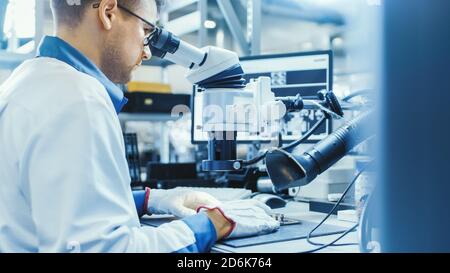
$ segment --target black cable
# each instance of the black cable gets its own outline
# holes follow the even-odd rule
[[[264,159],[268,152],[269,151],[267,151],[262,154],[254,158],[243,162],[243,165],[246,166],[253,165]]]
[[[329,213],[328,213],[320,223],[309,232],[306,239],[307,239],[308,243],[318,246],[323,246],[323,244],[314,242],[311,239],[312,233],[316,230],[330,217],[340,204],[346,196],[349,191],[356,181],[360,176],[360,175],[364,173],[366,169],[370,164],[370,163],[367,165],[358,172],[347,187],[340,198],[336,203]],[[334,246],[341,246],[356,245],[358,244],[331,244]]]
[[[347,102],[352,99],[356,97],[367,95],[373,94],[373,90],[369,89],[364,89],[366,90],[362,90],[356,91],[349,95],[343,98],[342,101]]]
[[[370,247],[368,243],[372,241],[370,229],[370,219],[369,215],[372,203],[372,197],[373,193],[370,193],[365,203],[365,205],[362,210],[361,215],[359,231],[360,245],[360,252],[363,253],[369,253],[373,251],[375,247]]]
[[[304,135],[298,140],[295,141],[287,145],[280,148],[280,149],[284,150],[288,150],[297,146],[301,144],[305,141],[327,120],[326,116],[321,119]],[[267,151],[262,154],[252,159],[243,162],[243,165],[246,166],[252,165],[257,163],[265,158],[268,152],[269,151]]]
[[[313,242],[311,239],[312,233],[320,227],[333,213],[340,204],[345,197],[348,192],[362,173],[365,171],[363,170],[361,170],[352,180],[350,184],[349,184],[340,198],[336,203],[329,213],[327,214],[321,222],[308,233],[307,238],[308,243],[312,244],[313,245],[320,246],[324,244],[322,244]],[[342,246],[340,245],[335,245],[338,246]]]
[[[355,224],[355,225],[347,230],[340,236],[331,242],[327,244],[326,244],[314,249],[302,252],[298,252],[301,253],[313,253],[331,246],[340,246],[335,244],[333,243],[335,243],[344,237],[349,233],[355,230],[358,226],[358,224]],[[341,246],[344,245],[346,244],[342,244]],[[351,245],[349,244],[348,244],[346,245]]]
[[[278,137],[278,148],[281,148],[282,146],[283,141],[283,137],[281,132],[279,132]]]
[[[302,143],[306,140],[327,120],[327,117],[325,116],[316,123],[306,134],[302,136],[302,138],[291,143],[287,145],[282,147],[281,149],[289,152],[290,149],[294,148]]]

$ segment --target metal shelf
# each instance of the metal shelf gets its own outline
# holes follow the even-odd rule
[[[125,129],[126,122],[131,121],[157,122],[161,122],[174,121],[180,118],[178,117],[174,117],[169,114],[147,113],[119,113],[119,118],[123,131]],[[165,124],[160,124],[159,128],[161,136],[161,141],[159,149],[161,158],[161,162],[166,163],[170,163],[170,140],[169,127]],[[153,128],[151,130],[157,130],[159,129]]]
[[[143,121],[160,122],[173,121],[179,119],[179,117],[178,116],[174,117],[169,114],[151,113],[120,113],[119,116],[120,121],[124,122],[131,121]]]

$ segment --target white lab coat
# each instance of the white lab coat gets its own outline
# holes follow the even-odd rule
[[[158,252],[195,251],[200,235],[186,221],[176,221],[158,228],[141,227],[132,196],[129,173],[125,156],[123,138],[117,114],[104,86],[94,78],[78,71],[68,64],[55,59],[44,57],[27,61],[15,70],[11,77],[0,87],[0,252]],[[206,221],[198,217],[193,222]]]

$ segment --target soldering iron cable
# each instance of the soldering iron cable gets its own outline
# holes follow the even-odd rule
[[[325,117],[321,118],[309,131],[298,140],[295,141],[285,146],[284,146],[280,148],[289,152],[292,149],[303,143],[305,141],[327,120],[327,119],[326,115]],[[243,162],[243,166],[248,166],[253,165],[259,162],[264,159],[268,152],[269,151],[265,151],[264,153],[252,159]]]

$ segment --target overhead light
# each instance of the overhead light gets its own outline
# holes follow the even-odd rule
[[[208,29],[215,29],[217,25],[215,21],[210,20],[206,20],[204,23],[204,27]]]

